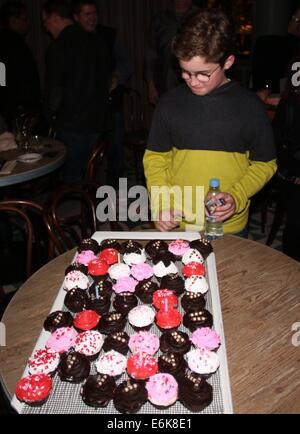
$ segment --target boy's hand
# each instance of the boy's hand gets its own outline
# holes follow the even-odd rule
[[[179,226],[179,222],[183,219],[183,215],[182,211],[178,210],[165,210],[159,213],[159,220],[155,222],[155,227],[160,231],[167,231],[167,232],[172,230]]]
[[[236,210],[236,206],[235,201],[232,195],[228,193],[221,192],[215,196],[215,199],[218,200],[223,199],[224,202],[225,200],[225,204],[221,206],[218,206],[213,214],[213,215],[216,219],[216,221],[224,221],[230,218],[234,214]]]

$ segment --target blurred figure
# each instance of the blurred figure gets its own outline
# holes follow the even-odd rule
[[[30,28],[26,6],[22,3],[18,1],[12,1],[6,3],[1,7],[0,12],[1,28],[0,33],[0,62],[4,63],[6,67],[6,87],[0,87],[0,112],[6,120],[9,128],[11,128],[13,119],[22,111],[31,112],[39,112],[41,105],[41,98],[40,81],[35,60],[25,40],[25,38]]]
[[[108,151],[107,183],[118,189],[119,179],[124,175],[124,135],[125,131],[124,122],[124,86],[132,74],[131,66],[126,53],[117,36],[117,32],[115,29],[99,24],[99,14],[95,0],[75,0],[73,3],[74,18],[76,23],[86,31],[92,33],[96,33],[101,36],[106,43],[111,57],[111,75],[110,98],[110,107],[112,111],[113,121],[113,136]]]
[[[145,76],[148,86],[148,97],[151,104],[156,105],[160,96],[165,92],[176,86],[182,82],[178,65],[178,61],[172,53],[172,41],[176,34],[179,27],[184,20],[198,9],[193,4],[193,0],[172,0],[172,6],[155,16],[152,21],[146,51],[145,63],[146,65]]]
[[[101,38],[94,34],[89,33],[74,25],[72,18],[72,10],[68,2],[61,0],[49,0],[43,6],[43,20],[45,28],[53,36],[54,40],[47,53],[47,78],[45,106],[49,118],[55,118],[56,137],[66,145],[67,155],[64,167],[64,182],[79,182],[82,178],[84,170],[100,134],[106,131],[108,108],[109,76],[109,56],[105,45]]]

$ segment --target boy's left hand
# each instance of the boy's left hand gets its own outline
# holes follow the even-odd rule
[[[222,193],[217,194],[215,198],[217,200],[223,199],[224,202],[225,200],[225,204],[221,206],[218,206],[213,214],[213,215],[216,219],[216,221],[224,221],[230,218],[234,214],[236,210],[236,206],[235,201],[232,195],[228,193],[220,192]]]

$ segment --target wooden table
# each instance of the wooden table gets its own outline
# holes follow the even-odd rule
[[[300,264],[277,251],[255,242],[231,236],[227,236],[214,243],[216,255],[226,341],[233,400],[234,413],[300,413],[300,347],[292,346],[292,325],[300,321]],[[8,307],[2,320],[7,328],[7,346],[0,348],[0,371],[3,384],[8,394],[12,395],[42,328],[43,322],[50,310],[62,281],[65,270],[75,252],[71,251],[52,261],[30,278],[20,289]]]
[[[66,153],[65,147],[61,142],[51,139],[44,138],[43,141],[43,147],[37,151],[32,150],[31,152],[37,152],[43,154],[43,158],[34,163],[22,163],[18,162],[12,173],[9,175],[0,175],[0,187],[5,187],[29,181],[47,175],[62,166],[64,162]],[[8,161],[17,159],[18,155],[24,154],[24,152],[18,149],[1,152],[1,158],[2,158]]]

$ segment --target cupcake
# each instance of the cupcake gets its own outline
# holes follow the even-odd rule
[[[103,240],[100,244],[100,251],[102,251],[108,248],[111,248],[117,250],[119,253],[120,249],[120,244],[117,240],[113,239],[105,239],[107,240]]]
[[[101,319],[100,323],[98,328],[101,333],[108,334],[115,332],[119,332],[124,330],[126,323],[126,316],[120,312],[116,312],[114,311],[109,313],[102,316]]]
[[[96,255],[98,254],[100,250],[98,242],[95,240],[90,238],[88,239],[83,239],[78,248],[78,253],[80,253],[84,251],[91,251]]]
[[[132,266],[131,270],[131,274],[134,279],[140,282],[147,280],[152,278],[154,274],[153,269],[149,264],[145,263],[140,263],[142,264],[137,264]]]
[[[92,294],[90,298],[88,300],[86,306],[87,309],[95,311],[97,314],[101,316],[106,314],[109,312],[111,303],[111,299],[110,295],[100,295],[99,294],[98,299],[96,295]]]
[[[52,333],[58,329],[60,328],[67,327],[71,327],[73,323],[73,319],[72,315],[68,312],[58,311],[54,311],[56,312],[53,312],[48,316],[44,322],[44,329]]]
[[[182,315],[177,309],[171,308],[166,310],[165,309],[159,310],[156,315],[155,321],[157,326],[158,326],[161,331],[169,330],[173,330],[180,326],[182,322]]]
[[[85,309],[87,306],[88,300],[89,300],[87,291],[81,289],[75,288],[74,288],[67,292],[67,293],[64,300],[64,304],[70,311],[74,313],[78,313]]]
[[[138,250],[138,249],[142,250],[143,248],[143,246],[139,243],[135,241],[131,240],[129,240],[122,243],[120,249],[120,253],[124,255],[125,254],[130,253],[133,249]]]
[[[128,317],[129,322],[133,328],[137,331],[149,330],[151,327],[155,317],[155,313],[153,309],[150,307],[145,305],[141,305],[134,308],[129,312]]]
[[[212,327],[213,323],[213,318],[210,312],[205,309],[201,309],[203,310],[194,311],[190,311],[185,314],[183,318],[183,322],[184,326],[188,328],[191,332],[194,332],[197,328],[204,327]]]
[[[87,290],[89,286],[89,280],[87,276],[81,272],[79,271],[73,270],[75,271],[70,271],[65,277],[63,284],[63,288],[65,291],[69,291],[74,288],[78,288],[83,290]]]
[[[201,293],[187,292],[182,296],[181,303],[182,307],[186,312],[191,311],[196,311],[204,309],[206,304],[206,301],[204,297]]]
[[[35,351],[28,361],[29,371],[30,375],[45,374],[52,376],[56,371],[57,368],[60,361],[60,357],[59,353],[53,350],[48,348],[40,349]]]
[[[160,284],[161,288],[165,288],[174,291],[174,293],[178,296],[180,296],[184,291],[184,279],[177,274],[170,274],[165,276],[161,279],[161,280]]]
[[[109,265],[112,265],[118,263],[120,258],[118,250],[111,248],[109,248],[102,250],[98,258],[104,261]]]
[[[172,253],[178,260],[184,255],[189,248],[189,242],[185,240],[179,239],[178,239],[171,242],[168,247],[168,251]]]
[[[79,271],[86,275],[88,274],[88,268],[87,266],[83,264],[79,264],[78,262],[75,262],[73,263],[67,267],[65,271],[65,275],[72,271]]]
[[[140,248],[134,248],[134,247],[130,249],[127,249],[126,253],[123,254],[123,259],[124,263],[130,266],[136,265],[138,264],[142,264],[146,262],[146,257],[144,249]]]
[[[188,262],[182,269],[182,273],[185,277],[200,276],[204,276],[206,272],[203,264],[198,262]]]
[[[141,352],[149,354],[153,356],[158,350],[160,345],[160,342],[158,337],[151,333],[146,331],[142,331],[132,335],[129,340],[129,347],[132,353],[139,353]]]
[[[104,342],[103,349],[106,352],[113,350],[122,354],[125,355],[128,353],[129,347],[128,348],[129,337],[127,333],[123,331],[121,332],[114,332],[110,334],[106,337]]]
[[[180,354],[184,354],[188,352],[190,350],[191,344],[189,337],[186,333],[179,331],[173,331],[171,332],[166,332],[161,335],[160,342],[160,350],[165,353],[168,352]]]
[[[135,353],[130,357],[128,358],[127,363],[127,371],[129,375],[133,378],[137,380],[144,380],[156,374],[158,370],[157,362],[154,357],[147,353],[139,352],[140,353]]]
[[[69,350],[74,344],[77,334],[77,332],[73,329],[75,328],[67,327],[63,327],[53,332],[49,338],[46,343],[46,347],[55,351],[59,353],[63,353],[69,351]]]
[[[104,342],[104,337],[99,332],[90,330],[85,332],[84,332],[77,335],[75,340],[74,347],[75,351],[87,357],[91,361],[96,360],[100,352]]]
[[[97,260],[97,256],[95,255],[93,251],[89,250],[85,250],[80,253],[77,254],[76,258],[76,262],[83,265],[88,266],[89,263],[94,260]]]
[[[119,312],[124,313],[122,314],[127,315],[130,310],[137,306],[138,302],[138,301],[135,295],[130,292],[122,292],[124,293],[117,294],[113,303],[114,308]]]
[[[88,291],[90,298],[94,297],[97,298],[102,295],[107,296],[111,296],[112,294],[112,284],[110,281],[105,278],[99,278],[98,280],[91,285]]]
[[[178,270],[174,262],[174,256],[170,253],[165,253],[164,255],[158,256],[152,259],[154,265],[153,268],[154,273],[156,277],[161,278],[169,274],[177,274]]]
[[[189,351],[186,355],[186,359],[190,370],[207,378],[212,374],[216,372],[219,367],[220,363],[218,354],[215,352],[206,350],[205,348],[198,348]]]
[[[91,407],[98,408],[102,408],[106,407],[112,399],[116,388],[116,384],[114,378],[110,376],[102,374],[96,374],[88,377],[86,381],[82,387],[80,392],[83,402],[87,405]]]
[[[137,286],[137,281],[131,277],[121,277],[123,278],[119,278],[112,288],[115,293],[118,294],[125,292],[131,292],[131,293],[135,292],[136,284]]]
[[[216,350],[220,345],[221,343],[220,337],[214,330],[209,327],[205,327],[197,329],[193,332],[191,339],[191,341],[196,348],[204,348],[210,351]]]
[[[200,239],[192,241],[190,244],[190,248],[198,250],[200,252],[204,259],[208,259],[207,258],[213,251],[212,245],[211,244],[208,240],[204,238],[200,238]]]
[[[52,380],[50,376],[45,374],[39,374],[35,375],[31,375],[21,379],[17,384],[16,391],[15,393],[18,400],[27,404],[31,406],[40,406],[44,404],[48,398],[52,390]]]
[[[176,353],[172,353],[168,352],[161,355],[158,360],[158,367],[160,372],[163,373],[167,373],[173,375],[176,379],[183,376],[187,367],[187,364],[183,356],[183,355]]]
[[[213,391],[212,387],[202,376],[192,372],[186,371],[184,376],[179,380],[179,400],[186,408],[192,412],[200,412],[205,408],[210,405],[213,399]]]
[[[199,251],[195,249],[191,249],[191,248],[183,255],[182,259],[182,263],[185,265],[189,263],[190,262],[195,262],[202,263],[202,265],[205,261],[203,257]]]
[[[115,407],[118,412],[126,414],[130,414],[138,412],[147,401],[147,392],[144,383],[130,379],[123,382],[116,388],[113,401]]]
[[[173,308],[178,306],[178,299],[174,292],[168,289],[160,289],[156,291],[155,291],[153,295],[153,304],[156,309],[166,309]]]
[[[125,277],[129,277],[131,272],[129,266],[125,264],[121,263],[120,264],[116,264],[112,265],[109,269],[109,274],[110,278],[114,281],[116,281],[121,278]]]
[[[138,283],[135,290],[135,294],[139,297],[142,302],[146,304],[152,304],[153,294],[158,288],[158,286],[156,283],[149,281],[144,281],[139,283]]]
[[[185,282],[185,287],[186,291],[191,292],[197,293],[206,294],[209,289],[209,287],[206,278],[203,276],[194,276],[187,278]]]
[[[96,329],[99,323],[101,317],[95,311],[91,310],[86,310],[77,314],[74,319],[73,323],[76,330],[81,331],[86,331]]]
[[[95,362],[95,366],[98,373],[108,375],[113,377],[117,377],[124,373],[126,369],[127,361],[126,357],[124,355],[113,350],[112,350],[99,357],[99,359]]]
[[[146,384],[146,388],[148,392],[148,400],[155,406],[161,409],[164,409],[174,404],[178,397],[178,384],[176,380],[172,375],[165,373],[160,373],[153,376],[148,380]]]
[[[90,363],[87,357],[77,352],[70,352],[62,355],[60,363],[58,367],[58,374],[62,382],[66,382],[75,383],[80,383],[84,381],[90,374]]]
[[[88,273],[92,276],[95,281],[101,280],[105,277],[107,276],[110,266],[104,261],[98,258],[98,259],[91,261],[88,265]]]
[[[152,240],[148,242],[145,247],[145,250],[149,258],[152,259],[158,255],[164,254],[168,252],[168,245],[165,241],[159,240]]]

